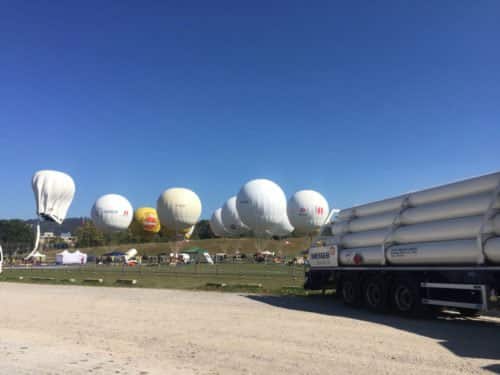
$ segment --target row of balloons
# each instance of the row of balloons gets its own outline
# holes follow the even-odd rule
[[[294,231],[303,234],[311,234],[324,224],[329,212],[328,201],[320,194],[311,190],[305,190],[295,193],[288,202],[282,189],[275,183],[266,179],[257,179],[244,184],[237,195],[227,200],[222,207],[216,210],[211,217],[210,226],[215,235],[224,237],[229,236],[239,236],[251,231],[257,236],[285,236]],[[145,235],[157,233],[162,230],[168,235],[177,237],[181,235],[188,239],[201,215],[202,204],[195,192],[185,188],[171,188],[166,190],[158,197],[156,209],[149,207],[141,207],[134,212],[131,203],[124,197],[117,194],[106,194],[97,199],[91,210],[91,217],[96,227],[106,232],[123,231],[130,227],[134,232]],[[73,199],[75,188],[74,180],[63,172],[48,170],[35,172],[32,183],[37,205],[37,213],[41,218],[62,224]]]
[[[200,199],[193,191],[183,188],[172,188],[164,191],[157,200],[157,209],[150,207],[141,207],[134,211],[132,205],[124,196],[116,194],[106,194],[97,199],[91,209],[91,218],[96,227],[105,232],[116,232],[125,230],[130,227],[135,232],[146,236],[156,234],[162,229],[167,236],[182,236],[186,238],[190,237],[201,215],[202,207]],[[73,179],[67,174],[62,172],[49,170],[43,170],[35,173],[32,182],[33,189],[37,205],[37,215],[43,219],[61,224],[65,218],[75,193],[75,185]]]
[[[325,223],[329,214],[329,206],[327,200],[318,192],[311,190],[302,190],[295,193],[287,202],[285,194],[279,185],[272,181],[265,179],[256,179],[248,182],[240,189],[237,195],[230,198],[219,208],[214,211],[210,220],[211,229],[217,236],[226,237],[242,235],[252,230],[256,236],[262,237],[273,236],[282,237],[288,235],[294,231],[298,234],[313,234]]]

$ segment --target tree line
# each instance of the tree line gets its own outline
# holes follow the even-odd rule
[[[105,233],[96,228],[91,220],[74,219],[78,221],[79,225],[73,228],[72,234],[77,237],[76,247],[89,247],[130,243],[159,242],[164,242],[171,239],[162,232],[155,235],[139,234],[133,232],[129,229],[126,231],[115,233]],[[0,220],[0,244],[6,254],[23,253],[32,249],[35,240],[34,231],[35,220],[26,221],[17,219],[10,220]],[[191,239],[206,239],[215,237],[210,228],[208,220],[202,220],[196,224]],[[63,243],[62,239],[56,236],[51,242],[51,246],[58,247],[58,242]],[[47,224],[51,224],[50,228],[57,228],[51,223],[43,222],[41,228],[42,233],[46,231]]]
[[[77,238],[76,247],[89,247],[124,244],[129,243],[163,242],[173,239],[161,231],[157,234],[153,235],[134,233],[130,228],[126,231],[114,233],[104,233],[96,227],[90,219],[80,218],[76,219],[71,219],[73,224],[71,233]],[[34,226],[37,221],[31,220],[27,221],[16,219],[10,220],[0,220],[0,244],[6,254],[23,253],[31,250],[34,244]],[[211,230],[208,220],[201,220],[195,226],[191,239],[205,239],[216,238]],[[49,242],[50,247],[59,248],[66,244],[59,236],[58,238],[56,229],[51,231],[56,233],[56,237]],[[55,223],[42,222],[41,229],[42,233],[47,231],[47,224],[49,228],[57,228]],[[252,237],[250,233],[247,237]]]
[[[34,241],[34,236],[33,227],[25,221],[17,219],[11,220],[0,220],[0,244],[2,247],[5,254],[11,254],[16,252],[23,253],[29,251],[33,247]]]
[[[129,243],[163,242],[173,239],[162,231],[154,235],[146,233],[139,234],[133,232],[130,228],[125,231],[114,233],[105,233],[101,231],[89,220],[75,230],[75,235],[78,239],[77,244],[78,247],[90,247],[108,245],[115,245]],[[216,238],[210,228],[208,220],[200,220],[195,226],[191,239],[203,239]]]

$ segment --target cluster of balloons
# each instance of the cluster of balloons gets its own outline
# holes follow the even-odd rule
[[[257,237],[285,236],[294,231],[299,234],[312,234],[324,224],[329,214],[329,204],[320,193],[310,190],[304,190],[297,192],[287,201],[285,194],[278,184],[266,179],[254,179],[243,185],[237,195],[230,198],[221,207],[214,211],[210,220],[210,226],[215,235],[223,237],[240,236],[252,231]],[[157,200],[156,209],[151,207],[141,207],[134,211],[132,205],[124,196],[116,194],[106,194],[96,200],[91,210],[91,217],[96,227],[106,232],[114,232],[126,230],[130,227],[133,232],[144,237],[152,236],[161,231],[167,236],[189,238],[193,232],[195,225],[201,216],[202,204],[195,192],[185,188],[171,188],[164,191]],[[65,218],[75,193],[75,185],[73,179],[63,172],[46,170],[34,173],[32,184],[37,206],[37,213],[40,219],[52,221],[61,224]],[[34,252],[38,243],[38,232]]]
[[[298,234],[313,234],[324,224],[329,214],[329,206],[327,201],[320,193],[310,190],[297,191],[287,202],[285,194],[279,185],[267,179],[254,179],[243,185],[237,195],[230,198],[219,208],[214,211],[210,220],[210,226],[213,233],[220,237],[229,237],[240,236],[252,230],[257,237],[266,237],[273,236],[282,237],[288,235],[294,231]]]
[[[156,209],[151,207],[141,207],[134,211],[132,205],[124,196],[116,194],[107,194],[100,197],[96,200],[91,210],[91,217],[96,227],[105,232],[113,232],[124,231],[130,227],[133,232],[147,238],[162,230],[167,236],[189,238],[193,232],[194,226],[200,218],[202,207],[200,199],[193,191],[183,188],[172,188],[166,190],[158,197]],[[62,224],[75,194],[75,185],[73,179],[68,175],[62,172],[49,170],[43,170],[35,173],[32,182],[37,208],[37,214],[41,220],[47,220]],[[38,246],[39,234],[39,225],[37,235],[34,252]]]
[[[140,207],[134,212],[131,204],[125,197],[115,194],[108,194],[100,197],[95,203],[91,211],[91,217],[96,227],[105,232],[114,232],[126,230],[129,226],[134,233],[147,238],[161,231],[165,236],[188,238],[192,235],[195,225],[200,218],[202,207],[200,199],[193,191],[183,188],[172,188],[164,191],[157,200],[157,208],[147,207]]]

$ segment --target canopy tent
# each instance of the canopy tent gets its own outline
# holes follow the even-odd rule
[[[214,264],[212,257],[210,255],[206,249],[203,249],[198,247],[194,247],[186,250],[183,250],[182,253],[187,254],[197,263],[205,263]]]
[[[56,263],[58,264],[62,264],[66,265],[71,264],[85,264],[87,261],[87,254],[83,253],[78,250],[77,250],[73,252],[69,252],[68,250],[64,250],[63,252],[56,254]]]
[[[264,250],[266,251],[261,251],[260,254],[264,256],[274,256],[275,254],[275,253],[270,251]]]
[[[202,253],[206,252],[208,251],[202,248],[196,247],[192,247],[192,248],[184,250],[182,250],[183,253],[192,254],[204,254]]]

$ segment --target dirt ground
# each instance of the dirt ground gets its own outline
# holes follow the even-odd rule
[[[451,374],[500,373],[500,318],[484,318],[475,320],[443,319],[413,320],[349,309],[330,297],[291,297],[240,295],[227,293],[92,287],[33,285],[0,283],[0,374],[275,374]]]

